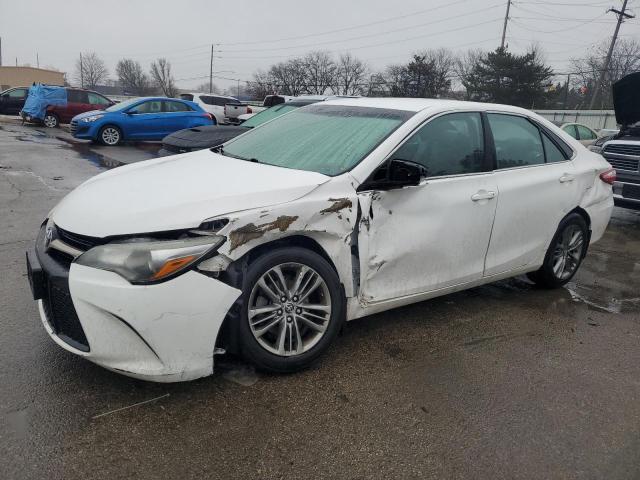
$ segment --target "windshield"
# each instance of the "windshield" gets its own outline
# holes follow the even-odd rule
[[[267,109],[263,111],[258,113],[242,123],[242,126],[249,128],[255,127],[297,108],[300,106],[294,106],[286,104],[282,104]]]
[[[118,103],[117,103],[106,109],[104,111],[111,112],[121,111],[140,101],[140,97],[135,99],[128,100]]]
[[[223,153],[238,158],[284,167],[317,172],[332,176],[340,174],[351,169],[412,115],[413,112],[375,108],[317,104],[301,108],[280,117],[225,144]]]

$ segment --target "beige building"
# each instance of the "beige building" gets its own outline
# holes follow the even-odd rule
[[[32,67],[14,66],[0,66],[0,91],[11,87],[22,86],[30,86],[35,82],[40,83],[44,83],[52,85],[64,85],[64,73],[57,71]]]

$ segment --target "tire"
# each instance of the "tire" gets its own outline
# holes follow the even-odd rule
[[[108,146],[115,146],[120,144],[123,140],[122,133],[121,129],[113,125],[104,125],[100,130],[98,134],[98,141],[102,144]]]
[[[52,113],[47,113],[44,118],[43,120],[43,124],[48,128],[55,128],[59,127],[60,122],[58,116]]]
[[[238,332],[243,356],[261,370],[279,373],[299,371],[309,366],[325,352],[340,330],[344,319],[345,299],[337,273],[323,257],[307,249],[295,247],[277,249],[266,253],[249,265],[242,283],[242,298]],[[286,293],[279,280],[278,267],[285,281]],[[318,279],[321,283],[316,288],[312,288]],[[294,288],[299,277],[299,289]],[[271,291],[270,296],[265,286]],[[314,306],[306,309],[305,305]]]
[[[576,213],[571,213],[562,220],[556,232],[546,253],[543,265],[538,271],[527,274],[530,280],[542,287],[551,289],[561,287],[571,280],[579,268],[582,261],[587,252],[589,235],[587,223],[583,217]]]

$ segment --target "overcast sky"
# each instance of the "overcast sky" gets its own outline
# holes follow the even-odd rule
[[[0,30],[3,65],[28,64],[35,66],[37,52],[41,68],[50,66],[68,73],[69,79],[73,79],[74,64],[80,52],[94,51],[106,62],[113,78],[116,61],[124,57],[140,60],[146,70],[153,59],[164,56],[172,63],[174,75],[180,87],[190,87],[203,83],[208,78],[211,44],[215,44],[214,75],[247,81],[255,70],[314,49],[328,50],[336,55],[348,51],[366,61],[375,71],[388,64],[406,61],[412,53],[420,49],[445,47],[459,53],[471,48],[493,49],[499,45],[507,0],[208,0],[146,0],[0,0]],[[548,63],[558,71],[567,71],[569,58],[583,55],[595,45],[611,36],[615,26],[615,15],[605,12],[611,5],[620,6],[622,0],[517,0],[512,5],[506,39],[510,49],[519,53],[535,42],[543,48]],[[621,32],[623,36],[640,38],[640,21],[636,19],[623,24]],[[214,83],[224,88],[237,83],[217,78]],[[640,0],[630,0],[630,7],[640,13]]]

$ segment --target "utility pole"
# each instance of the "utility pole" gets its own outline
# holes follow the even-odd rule
[[[0,36],[0,66],[2,66],[2,40]]]
[[[37,62],[37,68],[39,68],[39,56],[38,52],[36,52]]]
[[[511,3],[511,0],[507,0],[507,6],[504,21],[502,35],[501,43],[500,48],[503,49],[505,45],[505,43],[506,31],[508,22]]]
[[[84,88],[83,69],[83,63],[82,54],[80,51],[80,74],[81,84],[81,88]]]
[[[571,73],[567,74],[567,81],[566,86],[564,100],[563,105],[563,109],[564,111],[567,107],[568,97],[569,92],[569,88]]]
[[[214,92],[212,92],[212,88],[213,82],[212,84],[213,72],[213,60],[214,46],[212,43],[211,48],[210,68],[209,88],[209,92],[210,94]]]
[[[628,0],[624,0],[623,3],[622,10],[617,10],[611,7],[607,12],[614,12],[618,17],[617,23],[605,61],[604,65],[600,73],[598,81],[595,85],[589,108],[591,111],[594,107],[598,94],[608,70],[613,51],[616,43],[621,24],[625,18],[634,18],[633,15],[626,13],[626,9]]]
[[[237,97],[241,96],[240,95],[240,79],[237,79]]]

